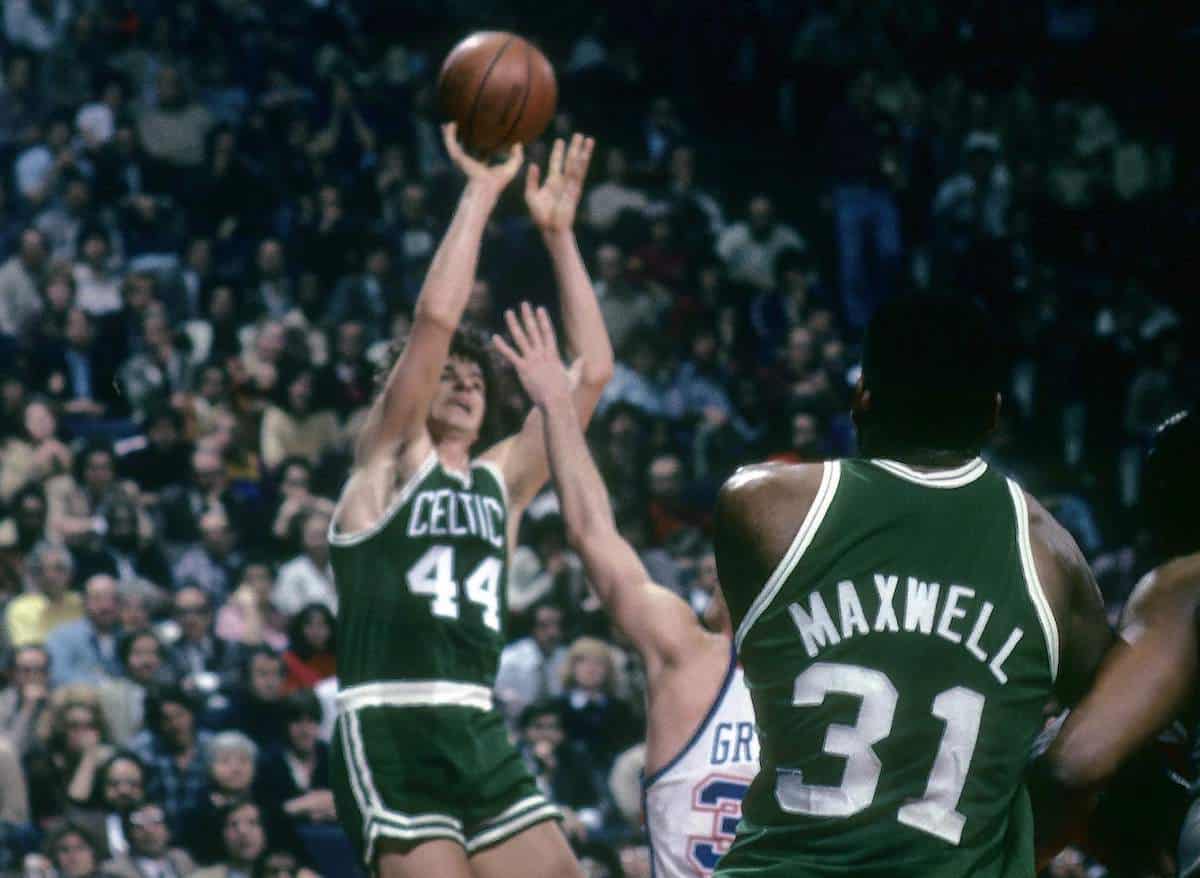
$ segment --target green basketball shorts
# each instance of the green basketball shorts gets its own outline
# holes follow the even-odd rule
[[[331,780],[339,819],[367,865],[372,866],[379,838],[396,839],[413,846],[427,840],[441,838],[455,841],[471,854],[500,843],[538,823],[562,817],[556,807],[542,795],[509,737],[502,717],[491,708],[491,693],[483,686],[448,682],[401,681],[354,686],[339,693],[337,723],[331,749]]]

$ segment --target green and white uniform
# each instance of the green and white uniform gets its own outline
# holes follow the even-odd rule
[[[835,876],[906,878],[1032,878],[1035,872],[1032,815],[1022,773],[1058,668],[1057,626],[1034,569],[1026,501],[1019,487],[977,460],[957,469],[923,473],[893,461],[842,460],[825,464],[819,493],[786,554],[738,626],[736,640],[753,698],[761,743],[761,770],[747,795],[736,840],[715,873],[721,878]]]
[[[507,500],[502,474],[491,463],[475,462],[467,475],[446,469],[432,451],[376,527],[350,535],[330,529],[331,558],[339,599],[337,642],[339,715],[333,745],[333,784],[338,816],[370,865],[380,836],[414,843],[433,838],[454,839],[472,853],[500,842],[538,822],[559,817],[557,809],[542,796],[509,738],[502,717],[493,709],[492,688],[503,639],[507,569]]]

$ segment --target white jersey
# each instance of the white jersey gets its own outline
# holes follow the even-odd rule
[[[687,744],[675,758],[644,781],[644,813],[651,854],[653,878],[694,878],[711,875],[724,851],[732,844],[741,815],[741,802],[758,771],[759,746],[751,697],[731,646],[731,659],[724,681],[715,702]]]

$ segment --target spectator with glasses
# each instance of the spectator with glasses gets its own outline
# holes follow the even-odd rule
[[[151,799],[138,803],[123,816],[124,834],[129,841],[129,851],[103,863],[104,872],[111,878],[185,878],[195,872],[195,865],[190,855],[183,849],[172,845],[173,839],[162,803]]]
[[[37,644],[27,644],[14,650],[8,667],[10,683],[0,693],[0,734],[5,736],[18,756],[22,757],[26,755],[35,739],[34,732],[47,702],[49,691],[49,679],[50,657],[44,646]]]
[[[215,635],[213,628],[213,615],[211,599],[206,590],[190,585],[182,588],[176,593],[173,604],[173,612],[180,629],[180,638],[168,648],[168,663],[183,689],[207,697],[219,690],[227,693],[233,690],[239,679],[245,651],[237,644],[229,642]]]
[[[112,753],[107,725],[94,690],[84,685],[71,685],[58,688],[52,694],[49,705],[38,723],[37,742],[25,759],[25,769],[30,791],[30,802],[34,823],[44,827],[55,818],[63,816],[71,805],[81,806],[91,799],[98,769]]]

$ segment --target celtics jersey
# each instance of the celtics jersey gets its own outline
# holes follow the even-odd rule
[[[761,769],[745,800],[738,837],[716,872],[721,876],[921,876],[927,878],[1034,876],[1032,816],[1022,780],[1028,753],[1050,696],[1058,659],[1057,628],[1034,567],[1026,502],[1020,488],[978,460],[957,469],[925,473],[892,461],[843,460],[825,464],[820,489],[793,542],[737,628],[736,641],[751,689],[761,742]]]
[[[469,691],[491,688],[503,642],[507,568],[507,501],[501,474],[493,464],[475,461],[466,475],[445,468],[432,450],[378,524],[358,534],[344,534],[330,528],[331,559],[339,599],[337,650],[339,684],[343,689],[377,682],[412,681],[470,684]]]

